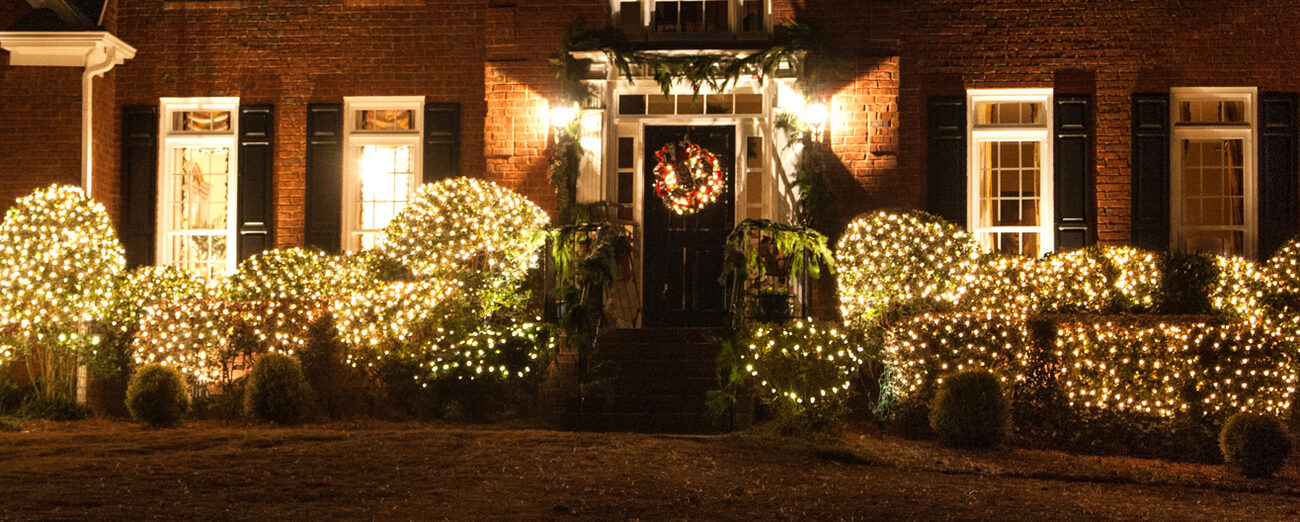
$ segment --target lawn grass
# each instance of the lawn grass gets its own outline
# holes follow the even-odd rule
[[[1224,467],[1019,449],[973,452],[944,449],[932,444],[851,432],[808,439],[782,438],[759,431],[717,436],[578,433],[503,426],[467,426],[421,423],[354,422],[279,428],[265,425],[197,422],[176,429],[156,430],[125,422],[95,419],[69,423],[19,421],[20,432],[0,432],[0,498],[5,518],[181,519],[350,518],[445,519],[790,519],[1081,518],[1294,519],[1300,516],[1300,472],[1293,461],[1275,480],[1242,479]]]

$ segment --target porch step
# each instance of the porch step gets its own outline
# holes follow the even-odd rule
[[[727,329],[707,328],[649,328],[613,330],[603,333],[598,340],[598,351],[603,360],[591,362],[605,365],[609,372],[602,386],[583,397],[577,409],[580,428],[598,431],[624,431],[670,433],[713,433],[726,428],[726,422],[708,415],[705,403],[708,391],[717,388],[715,362],[718,351],[718,340],[728,336]]]

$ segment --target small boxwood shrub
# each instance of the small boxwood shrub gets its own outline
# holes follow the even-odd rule
[[[1283,465],[1291,450],[1291,442],[1281,422],[1276,417],[1247,413],[1240,413],[1230,418],[1224,425],[1219,437],[1220,447],[1225,461],[1232,465],[1238,466],[1247,477],[1264,478],[1274,475]]]
[[[248,376],[245,395],[245,410],[248,415],[279,424],[290,424],[300,421],[309,410],[311,399],[311,391],[304,376],[300,363],[293,357],[275,352],[262,355],[257,361]]]
[[[155,427],[167,427],[177,424],[190,409],[190,398],[186,390],[186,382],[182,373],[175,368],[157,364],[148,364],[139,368],[132,377],[126,392],[126,405],[132,417]]]
[[[930,422],[942,445],[963,448],[986,448],[996,446],[1009,432],[1011,427],[1010,406],[998,378],[989,372],[980,370],[969,370],[953,374],[942,381],[930,411]]]

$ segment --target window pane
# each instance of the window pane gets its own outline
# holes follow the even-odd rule
[[[630,169],[634,167],[634,139],[630,137],[620,137],[618,140],[618,150],[617,165],[619,169]]]
[[[752,169],[762,169],[762,159],[763,145],[761,137],[752,136],[746,138],[746,167]]]
[[[356,111],[356,130],[413,130],[414,110],[407,110],[366,110]]]
[[[387,226],[393,217],[405,207],[414,178],[412,159],[412,147],[408,145],[366,145],[360,147],[359,174],[358,214],[354,217],[359,229],[374,231],[380,230]]]
[[[714,95],[705,96],[706,110],[707,114],[731,114],[734,95]]]
[[[1179,103],[1177,123],[1246,123],[1245,102],[1240,100],[1188,100]]]
[[[981,147],[980,227],[1015,226],[1035,226],[1039,225],[1040,177],[1040,143],[1035,141],[1020,142],[1016,141],[1001,142],[984,142]]]
[[[700,32],[704,30],[704,3],[700,1],[681,1],[679,4],[680,27],[682,32]]]
[[[1039,233],[1025,232],[997,232],[986,234],[984,240],[995,252],[1005,255],[1012,255],[1036,257],[1039,249],[1038,242]]]
[[[747,32],[765,31],[763,5],[763,0],[744,0],[743,7],[742,29]]]
[[[660,32],[678,32],[678,6],[676,2],[668,1],[659,1],[655,3],[654,22],[655,31]]]
[[[619,95],[619,113],[625,115],[641,115],[646,113],[646,95]]]
[[[700,114],[704,113],[704,96],[700,95],[677,95],[677,114]]]
[[[173,131],[211,132],[227,132],[231,130],[231,111],[178,111],[173,113]]]
[[[172,235],[172,265],[188,269],[206,277],[210,278],[224,273],[227,258],[226,239],[224,235],[201,234],[197,235],[178,235]]]
[[[761,94],[737,94],[735,97],[735,113],[740,114],[758,114],[763,112],[763,99]]]
[[[712,0],[705,3],[705,18],[704,31],[709,32],[725,32],[730,30],[728,18],[728,1],[724,0]]]
[[[1245,217],[1243,140],[1237,139],[1219,140],[1183,140],[1181,144],[1182,225],[1185,231],[1186,249],[1193,251],[1201,250],[1224,254],[1244,254]]]
[[[986,102],[976,104],[977,124],[983,125],[1008,125],[1012,124],[1025,125],[1042,123],[1041,104],[1028,102]]]
[[[647,113],[655,115],[668,114],[674,114],[675,110],[674,103],[674,98],[670,96],[666,97],[662,95],[655,94],[646,96],[647,100]]]
[[[225,229],[227,222],[228,207],[229,147],[179,147],[172,150],[174,158],[171,203],[173,207],[172,229],[179,230]]]
[[[643,24],[641,14],[641,6],[639,1],[622,1],[620,4],[619,16],[620,28],[625,32],[634,33],[643,31]]]

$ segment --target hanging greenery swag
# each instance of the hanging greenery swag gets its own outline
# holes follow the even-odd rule
[[[592,63],[590,59],[581,59],[571,56],[573,51],[603,51],[608,59],[627,80],[632,81],[637,70],[642,69],[651,75],[666,97],[678,81],[689,84],[696,94],[705,86],[716,92],[721,92],[744,76],[755,76],[761,80],[774,74],[784,61],[793,65],[797,75],[796,83],[808,93],[823,76],[820,43],[815,31],[805,24],[789,21],[778,26],[764,48],[742,57],[732,54],[704,54],[672,55],[636,49],[625,33],[616,28],[608,27],[598,30],[585,30],[580,23],[572,27],[561,43],[561,48],[551,60],[551,68],[561,83],[564,100],[586,104],[593,95],[591,88],[582,82]]]

